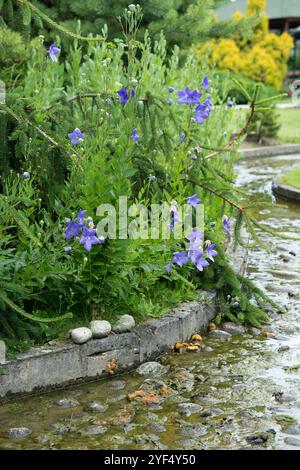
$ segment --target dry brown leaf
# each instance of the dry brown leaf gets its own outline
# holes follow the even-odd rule
[[[141,398],[142,402],[147,405],[152,404],[160,403],[161,401],[161,399],[157,393],[153,391],[152,391],[148,393],[143,397]]]
[[[189,345],[186,343],[178,341],[175,345],[174,348],[177,351],[179,351],[186,348]]]
[[[275,335],[275,333],[267,331],[262,331],[261,334],[262,336],[267,338],[272,337],[276,336]]]
[[[105,371],[105,372],[111,375],[113,375],[117,366],[117,361],[115,357],[114,357],[106,364]]]
[[[169,394],[171,391],[169,387],[165,385],[163,385],[160,390],[160,393],[165,396]]]
[[[189,344],[187,348],[187,351],[191,351],[190,352],[194,351],[198,351],[200,348],[200,346],[198,345],[193,344]]]
[[[140,398],[145,396],[146,393],[142,390],[138,390],[132,393],[127,395],[127,396],[130,401],[136,398]]]

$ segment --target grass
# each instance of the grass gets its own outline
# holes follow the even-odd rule
[[[281,129],[279,131],[278,137],[280,141],[287,143],[300,143],[300,108],[295,108],[291,109],[277,109],[281,125]]]
[[[300,167],[299,167],[294,170],[290,172],[285,175],[280,179],[280,183],[286,184],[295,188],[300,189]]]
[[[300,108],[289,108],[285,109],[277,108],[276,111],[278,114],[281,127],[278,134],[277,141],[273,144],[290,143],[300,143]],[[240,123],[246,121],[247,111],[244,109],[236,109],[236,126],[238,127]],[[252,142],[247,142],[243,144],[243,147],[255,147],[259,145]]]

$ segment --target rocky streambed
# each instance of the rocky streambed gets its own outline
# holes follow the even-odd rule
[[[267,254],[258,249],[249,254],[248,275],[287,310],[282,316],[270,311],[270,324],[262,329],[246,328],[228,323],[219,330],[213,330],[205,337],[198,352],[184,352],[164,355],[159,362],[144,363],[136,372],[79,387],[54,392],[49,394],[24,398],[6,403],[0,407],[0,449],[206,449],[300,449],[300,241],[275,240],[264,235],[265,241],[273,245],[274,252]],[[237,185],[248,187],[255,199],[261,192],[270,194],[272,179],[300,162],[300,156],[285,156],[239,162]],[[263,223],[287,234],[300,236],[300,206],[290,204],[284,208],[274,205],[272,210],[263,210],[258,215]]]

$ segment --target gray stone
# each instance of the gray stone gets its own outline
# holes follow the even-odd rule
[[[129,315],[126,314],[121,316],[113,327],[113,331],[116,333],[123,333],[131,331],[135,326],[135,322],[134,318],[130,315]]]
[[[288,345],[282,345],[284,346],[280,346],[278,349],[278,351],[279,353],[288,351],[290,348]]]
[[[40,434],[42,435],[39,435],[36,439],[37,442],[43,445],[50,444],[51,444],[51,442],[48,436],[44,434]]]
[[[180,435],[181,434],[188,437],[200,437],[206,434],[207,433],[207,429],[206,426],[199,424],[190,424],[186,425],[183,425],[180,431]]]
[[[180,413],[185,416],[190,416],[195,413],[200,412],[202,408],[201,405],[194,403],[181,403],[176,406],[180,409]]]
[[[154,362],[147,362],[139,366],[136,371],[139,375],[150,377],[155,377],[163,375],[167,373],[168,372],[168,368],[164,366],[157,362],[153,361]]]
[[[125,388],[126,386],[126,381],[120,380],[114,380],[110,382],[108,382],[107,386],[112,389],[117,390],[121,390]]]
[[[108,336],[111,332],[111,325],[108,321],[102,320],[95,320],[90,323],[90,330],[91,328],[93,338],[102,338]]]
[[[6,360],[6,346],[4,342],[5,341],[0,340],[0,364],[5,364]]]
[[[254,336],[256,337],[260,335],[260,333],[261,333],[259,329],[254,327],[250,327],[249,329],[249,333]]]
[[[103,412],[107,411],[108,407],[107,405],[104,405],[98,402],[94,401],[90,403],[89,403],[87,407],[88,410],[90,411],[103,413]]]
[[[22,439],[27,437],[32,434],[32,430],[28,428],[24,427],[21,427],[17,428],[12,428],[8,430],[8,436],[11,438],[18,439]]]
[[[224,322],[221,327],[222,327],[222,330],[233,335],[241,335],[245,333],[245,327],[241,325],[231,322]]]
[[[77,432],[77,427],[71,425],[67,425],[59,423],[55,423],[51,425],[52,430],[53,428],[53,433],[56,435],[65,435],[69,433],[72,433]]]
[[[81,431],[81,435],[87,436],[91,436],[104,434],[107,430],[107,428],[103,426],[99,425],[90,425],[83,430]]]
[[[300,425],[295,425],[293,426],[289,426],[288,428],[284,429],[284,431],[286,434],[295,435],[300,435]]]
[[[201,418],[206,418],[219,415],[224,413],[223,410],[219,409],[215,408],[217,409],[211,409],[203,411],[200,415]]]
[[[175,385],[178,391],[187,391],[189,392],[193,390],[195,378],[194,374],[193,374],[189,371],[186,369],[183,368],[179,369],[173,374],[171,378]]]
[[[286,437],[288,438],[284,438],[286,439],[284,440],[287,445],[295,447],[299,447],[300,449],[300,439],[292,437]]]
[[[151,423],[149,426],[149,431],[151,432],[158,433],[162,433],[166,431],[166,427],[159,423]]]
[[[76,344],[83,344],[89,341],[92,337],[92,332],[89,328],[83,327],[79,327],[81,328],[78,328],[71,330],[71,337],[72,341]]]
[[[218,339],[222,341],[227,341],[231,339],[232,335],[229,333],[228,332],[216,329],[217,330],[214,330],[210,331],[209,336],[211,336],[213,338]]]
[[[79,406],[80,406],[80,404],[77,400],[73,399],[60,399],[55,402],[56,404],[57,405],[62,408],[75,408]]]

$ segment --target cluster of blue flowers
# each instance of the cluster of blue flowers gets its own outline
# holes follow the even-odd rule
[[[212,243],[208,240],[204,243],[205,247],[205,254],[202,248],[203,242],[204,234],[197,230],[198,229],[193,229],[187,236],[189,243],[187,250],[180,252],[174,252],[172,261],[166,266],[167,273],[171,273],[172,265],[175,264],[181,267],[186,264],[190,261],[194,264],[197,269],[202,272],[209,264],[208,260],[214,261],[214,257],[219,253],[214,249],[217,243]]]
[[[180,90],[177,92],[179,97],[178,104],[187,105],[191,106],[196,105],[194,115],[194,121],[201,125],[203,124],[206,119],[208,119],[212,109],[211,95],[209,94],[206,95],[206,98],[202,104],[200,98],[204,95],[196,89],[192,91],[187,86],[184,90]],[[208,77],[205,77],[202,82],[202,88],[205,92],[209,90],[209,82]]]
[[[85,216],[87,211],[80,209],[77,216],[77,222],[73,220],[69,220],[67,226],[65,230],[65,236],[67,241],[74,237],[79,237],[80,232],[81,234],[80,244],[83,245],[86,251],[90,252],[93,245],[104,243],[105,240],[104,237],[96,237],[96,229],[94,229],[94,225],[92,217],[88,217],[85,226]],[[68,254],[71,252],[71,247],[67,246],[64,251]]]
[[[171,273],[173,264],[181,267],[191,261],[199,271],[203,271],[205,267],[209,266],[208,260],[214,261],[214,257],[219,253],[215,249],[216,243],[212,243],[209,239],[204,242],[204,233],[202,233],[196,229],[193,229],[187,236],[189,243],[187,250],[180,252],[174,252],[172,261],[166,265],[166,269],[169,274]],[[181,223],[180,215],[177,210],[177,206],[174,201],[170,209],[171,215],[170,230],[174,231],[175,222]],[[199,198],[198,200],[196,193],[188,198],[188,204],[195,208],[202,202]],[[222,221],[223,226],[227,234],[230,235],[231,224],[229,218],[224,214]],[[211,221],[210,226],[211,228],[215,227],[216,223]],[[205,245],[205,252],[203,251],[202,246]]]

